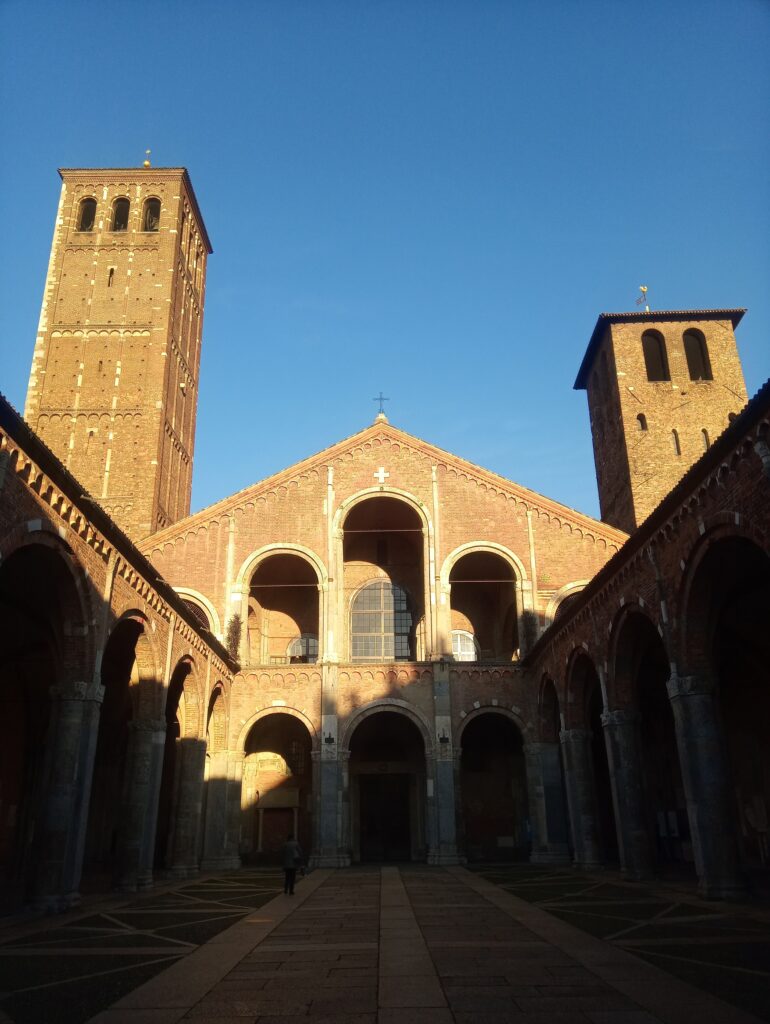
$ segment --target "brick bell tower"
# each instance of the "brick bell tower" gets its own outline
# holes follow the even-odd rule
[[[744,313],[743,309],[600,314],[574,386],[587,390],[602,520],[630,533],[651,513],[748,401],[734,331]]]
[[[128,169],[61,169],[62,186],[25,408],[25,419],[91,494],[135,541],[189,514],[207,256],[213,251],[185,168],[152,168],[147,160],[144,167]]]

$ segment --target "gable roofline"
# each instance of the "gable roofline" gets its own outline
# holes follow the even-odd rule
[[[141,175],[157,175],[170,178],[181,177],[198,222],[209,255],[213,254],[213,249],[189,174],[185,167],[152,167],[148,168],[139,167],[131,168],[59,168],[58,172],[63,182],[66,177],[89,178],[107,180],[113,178],[116,174],[130,176],[135,179]]]
[[[525,503],[552,511],[557,515],[568,516],[577,523],[582,523],[593,530],[599,529],[605,537],[623,544],[628,536],[625,532],[543,495],[434,445],[389,423],[376,420],[373,424],[282,470],[250,485],[147,537],[142,539],[142,549],[147,551],[219,514],[225,514],[245,500],[313,468],[325,464],[337,455],[370,435],[390,435],[396,439],[407,442],[413,447],[420,447],[428,454],[433,454],[441,460],[466,468],[470,473],[488,481],[519,498]]]
[[[586,390],[588,375],[599,345],[608,326],[618,323],[649,322],[650,324],[666,322],[680,322],[730,319],[734,330],[745,314],[746,308],[722,309],[611,313],[600,313],[590,339],[573,387],[574,390]]]

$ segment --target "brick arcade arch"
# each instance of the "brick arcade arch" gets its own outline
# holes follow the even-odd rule
[[[523,735],[514,716],[493,708],[484,708],[464,721],[461,734],[460,779],[460,795],[465,853],[469,861],[508,860],[524,860],[529,857],[531,846],[526,770]]]
[[[100,715],[89,808],[84,860],[85,887],[108,888],[112,885],[132,889],[138,885],[140,842],[144,827],[144,815],[149,797],[144,762],[154,734],[165,724],[157,719],[157,709],[161,704],[162,683],[148,619],[137,610],[123,614],[111,630],[101,663],[101,680],[104,692]]]
[[[249,729],[245,739],[241,807],[241,855],[245,862],[277,862],[287,835],[292,834],[297,837],[305,853],[309,853],[312,841],[312,741],[310,731],[299,717],[278,710],[258,716]]]
[[[770,869],[770,747],[767,741],[767,723],[770,719],[770,690],[767,679],[767,667],[770,663],[770,559],[767,550],[750,537],[719,529],[706,536],[700,548],[693,553],[684,589],[686,601],[683,612],[687,659],[682,658],[685,669],[698,687],[714,694],[720,731],[727,756],[727,784],[729,806],[725,808],[725,835],[732,830],[737,842],[741,864],[747,872]]]
[[[656,626],[639,606],[626,605],[616,619],[610,639],[610,658],[613,708],[628,708],[629,716],[624,728],[634,733],[633,744],[638,754],[632,766],[628,756],[621,757],[624,783],[641,793],[641,832],[637,832],[637,842],[646,842],[651,863],[658,872],[670,864],[692,865],[693,861],[686,802],[673,712],[666,685],[670,675],[670,657]],[[624,817],[629,818],[635,813],[630,809]],[[628,793],[619,798],[625,800]]]
[[[274,551],[258,562],[250,578],[248,586],[247,637],[247,659],[249,663],[263,665],[297,663],[313,663],[319,660],[321,640],[321,618],[320,581],[316,567],[298,552]]]
[[[395,707],[377,705],[358,717],[349,735],[349,751],[352,859],[356,862],[424,861],[428,854],[426,792],[426,747],[423,731],[412,717]]]
[[[83,688],[89,676],[88,647],[72,644],[72,637],[85,635],[84,624],[86,620],[72,561],[63,546],[39,534],[41,542],[30,541],[10,551],[0,565],[0,652],[0,773],[3,811],[0,817],[0,906],[5,912],[44,898],[45,810],[56,750],[57,710],[51,698],[67,695],[74,686]]]

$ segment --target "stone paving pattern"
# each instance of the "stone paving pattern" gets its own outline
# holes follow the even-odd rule
[[[665,929],[669,920],[695,929],[697,919],[708,926],[721,917],[734,918],[713,907],[701,915],[702,901],[668,900],[662,893],[562,870],[518,866],[485,868],[484,872],[411,865],[315,871],[298,885],[296,897],[277,895],[279,876],[250,871],[201,880],[120,905],[109,905],[57,925],[41,923],[0,946],[0,968],[4,977],[0,1021],[79,1024],[226,1024],[607,1024],[755,1024],[759,1018],[722,1001],[636,957],[637,943],[662,941],[646,928]],[[757,957],[768,950],[768,930],[748,915],[755,957],[748,971],[768,976]],[[605,924],[590,935],[559,919],[574,914],[583,924],[602,918]],[[735,947],[744,949],[745,930]],[[527,902],[517,892],[528,887]]]
[[[716,903],[699,898],[692,887],[651,886],[614,879],[608,882],[606,874],[585,875],[568,868],[546,868],[524,864],[479,869],[483,877],[521,898],[531,902],[571,924],[637,956],[765,1020],[770,1021],[770,912],[757,907]]]

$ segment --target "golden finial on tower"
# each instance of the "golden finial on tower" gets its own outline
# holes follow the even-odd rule
[[[636,303],[637,306],[644,304],[645,308],[645,312],[650,312],[650,310],[647,299],[648,287],[644,285],[638,287],[641,293],[641,295],[637,298]]]
[[[143,163],[144,168],[151,168],[151,163],[149,158],[152,150],[148,149],[144,152],[146,152],[146,158]]]

